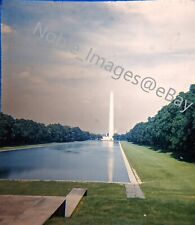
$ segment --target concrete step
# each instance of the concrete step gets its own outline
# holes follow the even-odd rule
[[[70,193],[66,196],[66,202],[65,217],[71,217],[71,216],[76,208],[83,197],[87,195],[87,189],[81,188],[73,188]]]

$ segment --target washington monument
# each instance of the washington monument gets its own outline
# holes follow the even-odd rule
[[[114,129],[114,95],[112,90],[110,93],[110,97],[109,112],[109,129],[108,136],[104,136],[102,140],[109,141],[113,141]]]

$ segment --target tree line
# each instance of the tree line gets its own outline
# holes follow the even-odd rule
[[[171,103],[169,105],[165,106],[158,112],[156,116],[148,118],[147,122],[142,122],[135,125],[130,131],[125,134],[121,135],[115,135],[115,139],[126,140],[133,143],[138,144],[144,145],[151,146],[155,149],[159,149],[172,152],[178,158],[190,161],[195,161],[195,109],[194,105],[187,110],[183,113],[181,113],[179,108]],[[189,102],[195,102],[195,85],[191,85],[190,91],[186,93],[182,92],[178,95]]]
[[[42,123],[37,123],[32,120],[20,119],[15,119],[11,116],[0,112],[0,146],[12,146],[16,145],[37,144],[55,142],[62,142],[81,141],[99,139],[102,137],[99,135],[93,134],[82,130],[78,127],[74,127],[72,128],[68,126],[64,126],[60,124],[52,124],[46,125]]]

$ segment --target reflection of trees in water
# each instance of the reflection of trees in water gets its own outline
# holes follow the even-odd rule
[[[64,152],[69,153],[75,154],[79,154],[79,152],[70,150],[64,150]]]
[[[73,153],[78,154],[79,152],[75,150],[78,149],[83,149],[81,148],[87,144],[85,143],[74,142],[72,143],[65,143],[54,146],[50,146],[49,148],[53,150],[57,150],[62,151],[68,153]]]
[[[11,170],[7,168],[4,168],[0,170],[0,179],[4,179],[9,177],[11,173]]]
[[[13,166],[15,167],[7,168],[0,168],[0,179],[7,179],[11,178],[14,173],[14,175],[16,174],[20,174],[24,172],[30,172],[36,169],[36,166],[32,167],[34,166],[26,167],[19,167]]]

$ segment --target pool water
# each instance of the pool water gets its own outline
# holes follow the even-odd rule
[[[123,160],[120,148],[118,143],[98,141],[85,141],[83,142],[78,142],[64,143],[47,147],[40,147],[15,151],[3,152],[0,153],[0,179],[22,179],[45,180],[59,180],[82,181],[91,181],[114,182],[129,182],[127,171]]]

